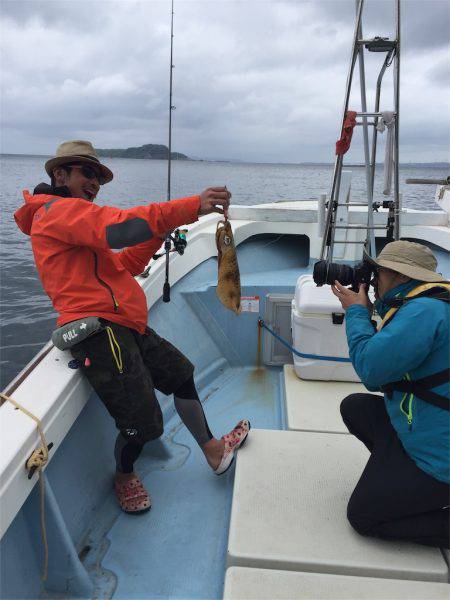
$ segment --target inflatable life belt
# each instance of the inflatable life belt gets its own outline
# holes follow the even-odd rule
[[[439,408],[450,411],[450,398],[432,391],[432,388],[442,385],[450,381],[450,368],[420,379],[412,381],[407,374],[403,380],[386,384],[382,389],[391,399],[393,391],[399,391],[405,394],[411,394]],[[398,305],[392,307],[386,314],[382,321],[378,326],[378,332],[391,321],[401,306],[410,300],[422,297],[429,297],[446,302],[450,302],[450,282],[435,282],[433,283],[425,283],[416,287],[407,294]]]
[[[399,300],[395,301],[395,306],[390,308],[378,326],[376,331],[379,331],[389,323],[395,315],[398,310],[407,302],[413,299],[424,297],[434,298],[446,302],[450,302],[450,282],[434,282],[432,283],[424,283],[412,289],[406,296]]]

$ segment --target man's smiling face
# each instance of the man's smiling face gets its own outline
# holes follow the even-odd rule
[[[56,187],[65,186],[68,188],[72,197],[81,198],[92,202],[97,195],[100,187],[100,176],[97,170],[89,166],[82,164],[73,164],[73,165],[55,168],[53,173]]]

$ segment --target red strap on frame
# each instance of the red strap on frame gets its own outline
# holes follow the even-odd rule
[[[353,131],[356,124],[356,111],[347,111],[344,121],[342,130],[341,137],[336,143],[336,155],[342,155],[346,153],[350,147]]]

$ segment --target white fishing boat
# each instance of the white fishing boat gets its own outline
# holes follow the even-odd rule
[[[438,270],[450,278],[450,222],[445,200],[450,188],[444,181],[437,188],[436,199],[443,203],[440,210],[427,211],[402,208],[396,177],[393,201],[372,211],[373,197],[352,198],[351,173],[338,156],[331,196],[311,201],[284,202],[254,206],[232,206],[229,213],[237,249],[241,279],[243,313],[236,315],[224,308],[217,298],[217,251],[215,237],[218,215],[205,216],[188,228],[186,253],[170,255],[171,303],[161,301],[166,268],[164,256],[152,262],[147,276],[137,278],[147,296],[150,326],[181,349],[196,366],[195,378],[213,433],[222,434],[242,418],[250,418],[253,427],[245,446],[239,451],[235,467],[222,477],[213,476],[202,454],[174,411],[172,399],[159,394],[165,425],[164,437],[147,445],[136,468],[153,498],[152,511],[133,517],[120,511],[112,489],[114,469],[112,454],[116,431],[101,402],[77,369],[68,368],[71,355],[48,344],[3,392],[31,414],[6,401],[0,407],[1,445],[0,470],[2,598],[228,598],[449,598],[448,551],[401,542],[384,541],[359,536],[346,521],[346,504],[369,455],[365,448],[347,431],[339,415],[339,403],[347,394],[364,389],[361,383],[334,375],[312,380],[298,377],[291,345],[300,353],[326,354],[332,341],[322,336],[314,347],[305,348],[306,339],[293,339],[291,328],[299,278],[312,273],[315,262],[324,257],[331,238],[336,244],[334,258],[351,265],[360,261],[363,243],[381,249],[390,231],[393,237],[420,242],[432,248],[438,260]],[[41,468],[25,469],[29,457],[43,443],[32,414],[39,421],[47,445],[52,445]],[[364,130],[372,126],[367,120],[380,118],[379,106],[371,113],[362,105],[359,117]],[[40,528],[44,514],[48,553],[47,581],[41,581],[45,550]],[[370,179],[375,157],[366,155],[369,187]],[[345,337],[335,357],[348,357]],[[361,50],[356,23],[354,45],[355,59]],[[399,57],[399,33],[395,44],[394,61]],[[333,361],[322,361],[325,369]]]

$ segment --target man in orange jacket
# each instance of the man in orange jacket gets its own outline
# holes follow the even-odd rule
[[[43,286],[59,315],[58,322],[60,335],[114,420],[119,431],[115,446],[116,471],[115,490],[121,508],[128,513],[143,512],[151,507],[150,497],[134,471],[134,464],[146,442],[163,434],[162,414],[154,390],[174,395],[175,406],[181,418],[203,451],[207,461],[217,475],[224,473],[232,463],[235,452],[246,438],[251,425],[246,420],[240,421],[230,433],[217,440],[211,434],[194,384],[192,363],[176,348],[147,327],[148,308],[144,292],[134,277],[142,272],[162,243],[167,233],[179,226],[197,221],[199,216],[215,212],[227,215],[231,194],[223,187],[208,188],[199,195],[172,201],[123,209],[93,204],[100,187],[113,179],[113,173],[100,162],[91,143],[77,140],[63,143],[59,146],[55,157],[46,162],[45,167],[52,184],[39,184],[32,194],[24,192],[25,203],[14,215],[19,228],[30,236],[36,264]]]

